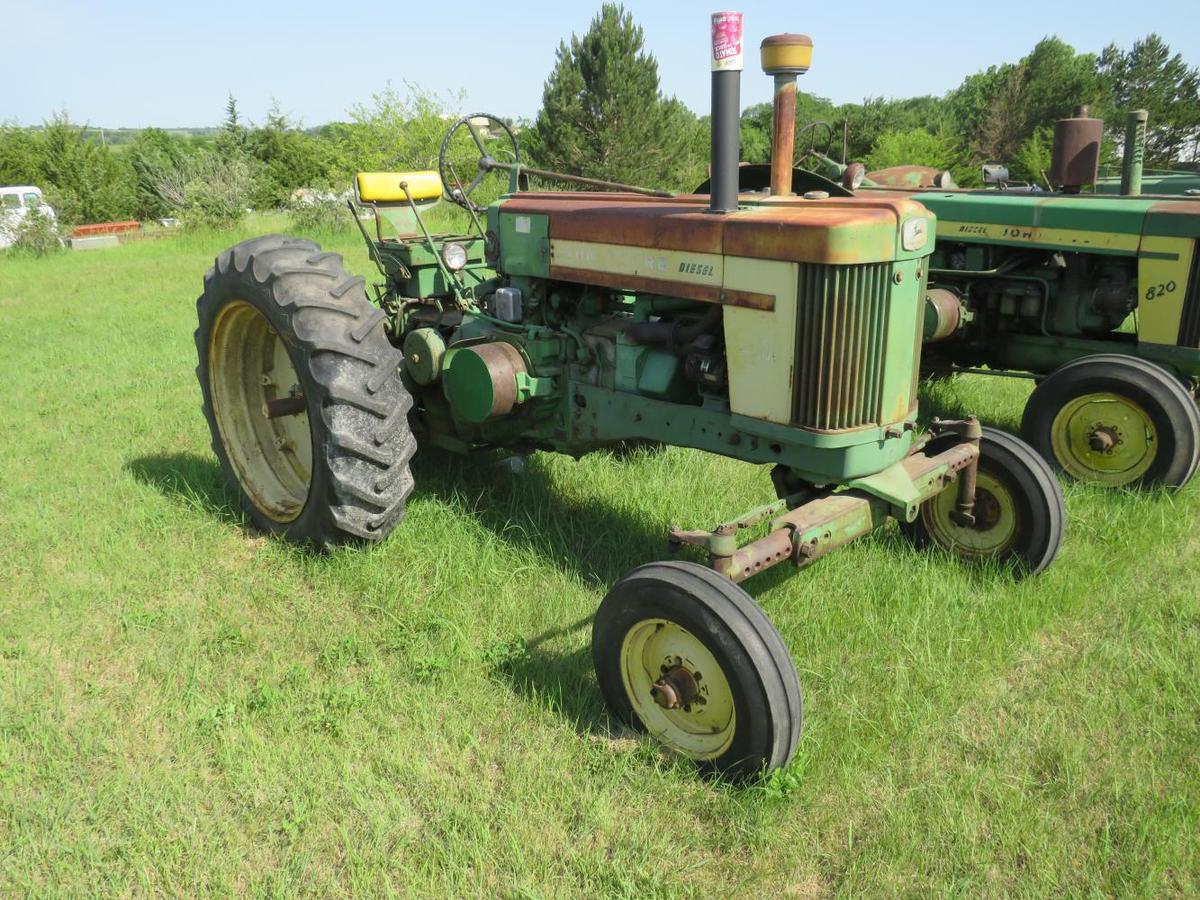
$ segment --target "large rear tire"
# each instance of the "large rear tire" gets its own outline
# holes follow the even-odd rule
[[[795,752],[802,719],[801,691],[795,667],[780,635],[760,607],[737,584],[705,567],[691,562],[670,561],[646,564],[631,571],[612,587],[597,610],[592,631],[592,656],[601,691],[612,714],[622,722],[648,732],[666,748],[693,760],[704,771],[737,781],[784,766]]]
[[[362,278],[348,275],[339,254],[323,252],[314,242],[273,235],[245,241],[219,254],[197,302],[199,325],[195,335],[199,361],[197,372],[214,451],[254,525],[294,541],[324,546],[383,539],[401,519],[413,483],[408,464],[416,448],[407,417],[412,401],[398,374],[402,353],[391,345],[384,331],[385,315],[366,299]]]
[[[1200,458],[1200,415],[1194,399],[1175,377],[1150,361],[1122,354],[1098,354],[1071,361],[1048,375],[1031,394],[1026,406],[1021,429],[1025,439],[1055,468],[1073,478],[1115,487],[1160,484],[1179,488],[1193,476]]]

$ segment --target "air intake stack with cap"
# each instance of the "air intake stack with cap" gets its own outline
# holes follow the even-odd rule
[[[792,187],[797,77],[809,70],[811,64],[813,44],[810,37],[802,34],[784,33],[767,37],[762,42],[760,49],[762,70],[774,78],[774,97],[771,168],[771,195],[786,196],[792,194]]]

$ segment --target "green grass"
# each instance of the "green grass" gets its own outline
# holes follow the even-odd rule
[[[738,896],[857,894],[1194,894],[1200,890],[1200,618],[1197,484],[1174,496],[1067,486],[1069,533],[1060,561],[1043,577],[1023,582],[912,550],[893,527],[792,576],[777,570],[748,585],[783,632],[805,684],[807,723],[794,764],[765,783],[741,789],[707,782],[608,721],[595,688],[588,647],[590,617],[609,585],[631,566],[661,556],[669,524],[708,525],[772,496],[767,471],[690,451],[584,458],[533,455],[522,473],[423,456],[407,520],[381,547],[316,556],[248,532],[212,456],[193,373],[194,300],[212,256],[238,236],[181,236],[41,260],[0,260],[0,893],[292,894]],[[992,423],[1014,428],[1027,383],[967,378],[929,392],[930,410],[978,409]],[[366,255],[352,232],[326,241],[369,275]]]

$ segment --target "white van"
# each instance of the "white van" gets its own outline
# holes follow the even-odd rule
[[[57,220],[54,210],[46,203],[41,190],[37,186],[24,185],[22,186],[0,186],[0,248],[9,247],[15,240],[19,226],[29,215],[32,210],[37,210],[53,222]]]

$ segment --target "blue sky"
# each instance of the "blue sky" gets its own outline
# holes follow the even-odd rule
[[[586,29],[601,2],[530,2],[523,0],[358,3],[204,0],[137,2],[130,0],[0,0],[0,120],[36,124],[56,109],[66,109],[75,120],[106,126],[192,126],[218,123],[229,91],[252,121],[261,119],[275,97],[286,112],[310,126],[343,117],[346,109],[389,82],[400,88],[407,81],[442,93],[465,92],[465,107],[513,117],[534,115],[560,38]],[[726,7],[634,0],[625,4],[645,30],[648,49],[658,57],[663,88],[700,113],[708,109],[708,13],[719,8],[739,8],[746,14],[747,71],[743,79],[743,105],[769,100],[771,83],[757,70],[756,47],[763,36],[783,30],[810,33],[816,46],[812,71],[802,79],[802,89],[840,101],[946,92],[971,72],[1024,55],[1045,34],[1057,34],[1080,50],[1098,51],[1110,41],[1126,46],[1150,31],[1157,31],[1192,65],[1200,64],[1196,0],[1163,0],[1144,6],[1099,2],[1086,5],[1016,0],[986,4],[955,3],[939,13],[936,6],[889,3],[746,2]],[[888,24],[889,15],[899,10],[904,24]]]

